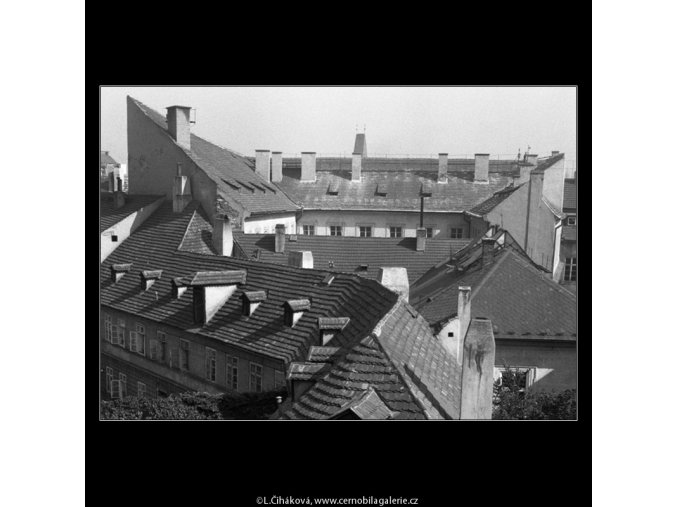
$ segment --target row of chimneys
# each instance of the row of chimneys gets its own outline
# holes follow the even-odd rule
[[[237,289],[238,285],[246,283],[246,270],[233,270],[229,271],[213,271],[197,272],[191,277],[177,277],[172,279],[172,298],[180,299],[188,287],[193,287],[193,314],[195,323],[202,326],[206,325]],[[320,332],[320,345],[326,345],[331,338],[345,328],[351,319],[346,317],[332,318],[321,318],[317,319]],[[289,327],[294,327],[305,311],[309,310],[311,306],[311,299],[296,299],[285,301],[284,306],[284,324]],[[255,291],[244,291],[241,297],[242,301],[242,314],[250,317],[262,303],[267,300],[267,293],[264,289]],[[139,273],[141,284],[141,290],[148,291],[154,282],[162,278],[162,270],[143,270]],[[112,283],[118,283],[125,274],[131,271],[132,263],[114,264],[110,267]]]

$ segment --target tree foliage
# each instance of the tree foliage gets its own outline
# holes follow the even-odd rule
[[[101,402],[101,418],[108,420],[140,420],[144,419],[165,420],[211,420],[244,419],[268,419],[277,409],[276,396],[285,397],[286,393],[282,391],[272,391],[263,393],[251,393],[232,395],[223,394],[217,395],[211,395],[207,393],[189,392],[171,395],[165,398],[126,397],[122,399]]]
[[[556,392],[531,392],[524,389],[524,382],[521,374],[513,370],[506,370],[503,374],[501,387],[496,386],[494,390],[494,403],[492,419],[533,420],[545,420],[576,419],[576,390],[572,389]]]

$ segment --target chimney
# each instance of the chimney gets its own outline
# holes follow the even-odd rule
[[[316,152],[302,152],[301,181],[316,181]]]
[[[247,316],[251,316],[261,303],[267,299],[267,294],[263,289],[258,291],[247,291],[242,294],[242,300],[243,304],[242,307],[243,315]]]
[[[448,163],[448,153],[439,153],[439,160],[438,179],[438,183],[447,183]]]
[[[341,332],[347,325],[350,322],[350,318],[346,317],[330,318],[320,317],[318,320],[318,325],[320,332],[320,341],[319,346],[325,346],[332,340],[334,336]]]
[[[173,192],[173,212],[182,212],[185,207],[190,203],[191,199],[190,181],[189,181],[187,176],[182,175],[182,168],[180,163],[177,163],[177,173],[174,179]]]
[[[458,290],[459,290],[457,306],[458,330],[456,357],[458,364],[461,364],[463,355],[462,352],[462,347],[471,319],[471,287],[467,286],[459,286]]]
[[[132,264],[128,263],[126,264],[115,264],[111,265],[110,269],[111,273],[111,281],[116,284],[125,274],[131,270]]]
[[[114,171],[113,171],[109,173],[108,178],[109,179],[108,184],[108,191],[112,193],[116,191],[116,186],[117,182],[115,176]]]
[[[537,160],[538,158],[538,154],[527,154],[526,161],[534,166],[537,166],[538,164]]]
[[[309,269],[313,269],[313,256],[311,251],[290,251],[288,259],[288,265],[300,268]]]
[[[489,177],[489,154],[475,154],[475,160],[474,183],[488,183]]]
[[[167,108],[167,122],[169,134],[180,146],[187,150],[191,150],[190,131],[190,107],[174,105]]]
[[[352,156],[351,179],[351,181],[361,181],[361,177],[362,161],[363,155],[359,153],[353,153]]]
[[[356,136],[353,152],[362,155],[363,159],[367,157],[366,133],[357,133]]]
[[[267,182],[270,182],[270,150],[256,150],[256,159],[255,172]]]
[[[272,182],[277,183],[282,181],[282,152],[272,152]]]
[[[387,288],[399,294],[408,302],[409,294],[409,284],[407,272],[407,269],[402,267],[380,267],[377,281]]]
[[[124,206],[126,201],[125,194],[120,190],[114,192],[114,206],[117,210],[118,209]],[[121,188],[121,184],[120,186],[117,188]],[[117,179],[120,180],[120,178]]]
[[[246,271],[242,270],[235,271],[211,271],[197,272],[188,283],[193,289],[193,314],[195,323],[201,326],[206,325],[210,320],[225,303],[228,299],[236,290],[238,284],[244,284],[246,281]]]
[[[487,237],[483,237],[481,241],[482,245],[482,266],[485,267],[492,263],[494,259],[495,252],[495,248],[496,240],[492,238]]]
[[[493,387],[493,372],[495,360],[495,341],[491,321],[487,319],[473,318],[464,339],[463,354],[463,361],[461,383],[461,400],[460,419],[491,419],[492,415]]]
[[[416,251],[425,251],[426,239],[426,229],[422,227],[420,227],[416,229]]]
[[[284,310],[284,321],[286,326],[290,327],[294,327],[305,311],[309,310],[311,305],[309,299],[299,299],[297,300],[291,300],[287,301],[283,304]]]
[[[217,215],[214,220],[214,224],[212,237],[213,241],[213,245],[218,255],[232,257],[233,245],[232,225],[228,217],[224,215]]]
[[[275,253],[284,253],[285,247],[285,224],[277,224],[275,227]]]
[[[153,285],[156,280],[160,279],[162,274],[162,270],[144,270],[140,272],[141,286],[142,290],[145,291],[149,289]]]

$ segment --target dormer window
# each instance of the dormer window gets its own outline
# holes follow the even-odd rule
[[[247,291],[243,293],[242,298],[242,307],[243,315],[247,316],[251,316],[254,312],[267,297],[266,292],[262,290],[258,291]]]
[[[329,318],[321,317],[318,320],[318,325],[320,332],[320,345],[324,346],[346,327],[350,321],[350,318],[346,317]]]
[[[145,270],[140,272],[141,284],[142,290],[146,291],[152,286],[155,281],[161,278],[162,270]]]
[[[123,277],[125,273],[129,272],[133,264],[129,263],[127,264],[113,264],[110,269],[111,271],[111,278],[114,283],[116,283]]]
[[[576,226],[576,218],[575,216],[571,217],[571,216],[567,218],[567,225],[572,226]]]
[[[171,280],[172,287],[171,291],[173,299],[178,299],[184,294],[188,287],[187,281],[180,277],[176,277]]]
[[[310,300],[306,299],[299,299],[297,300],[289,300],[284,303],[284,317],[285,325],[289,327],[294,327],[296,323],[300,320],[304,312],[310,309]]]

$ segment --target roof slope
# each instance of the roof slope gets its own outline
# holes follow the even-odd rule
[[[314,268],[340,272],[354,273],[376,280],[380,267],[406,267],[410,285],[433,266],[448,258],[452,252],[457,252],[469,243],[471,239],[426,239],[425,251],[416,251],[416,238],[366,238],[338,236],[297,235],[294,242],[286,236],[285,253],[275,253],[275,234],[244,234],[240,232],[234,232],[234,238],[250,258],[278,264],[287,264],[290,250],[312,251]],[[368,269],[361,269],[365,264]]]
[[[432,334],[426,321],[411,308],[404,300],[400,299],[395,307],[371,335],[350,347],[323,376],[283,414],[281,418],[298,419],[323,419],[335,417],[364,396],[372,388],[396,419],[458,418],[460,406],[460,367]]]
[[[300,182],[300,169],[288,169],[283,172],[283,179],[279,185],[289,197],[306,209],[330,209],[406,210],[413,211],[420,211],[420,193],[422,188],[432,192],[432,196],[425,199],[425,211],[463,212],[482,202],[512,182],[512,177],[500,174],[490,174],[489,183],[482,184],[474,183],[472,174],[449,173],[448,183],[438,183],[436,173],[419,171],[369,171],[368,164],[362,168],[362,182],[351,182],[349,164],[344,171],[316,171],[316,182]],[[327,192],[330,188],[338,190],[336,194]],[[385,188],[386,195],[381,195]]]
[[[496,337],[501,338],[571,339],[576,336],[576,301],[574,296],[551,279],[547,273],[535,267],[530,260],[511,248],[504,248],[495,252],[494,262],[484,266],[481,258],[467,269],[460,272],[445,265],[410,290],[410,302],[436,328],[456,314],[459,286],[471,286],[472,315],[491,319]]]
[[[510,186],[495,193],[486,200],[469,210],[469,213],[482,216],[488,213],[492,210],[521,186],[522,185]]]
[[[113,195],[108,192],[100,192],[100,233],[115,225],[133,213],[136,212],[160,199],[164,199],[163,195],[129,195],[125,194],[125,204],[121,207],[116,209],[114,203]]]
[[[374,281],[353,275],[337,274],[329,285],[321,283],[328,272],[254,262],[178,250],[187,229],[196,216],[197,205],[193,202],[181,213],[173,213],[171,203],[166,202],[102,263],[100,271],[101,305],[134,314],[189,332],[202,335],[286,362],[305,357],[310,347],[319,341],[318,317],[350,317],[350,323],[332,340],[332,345],[340,346],[368,335],[397,301],[397,295]],[[246,270],[246,280],[203,328],[193,322],[191,286],[178,300],[171,297],[171,280],[177,277],[188,279],[199,271],[219,271],[224,270]],[[310,299],[311,306],[292,329],[284,325],[283,302],[300,298]],[[242,315],[241,296],[244,291],[267,290],[267,297],[250,317]],[[139,288],[139,270],[162,269],[163,275],[147,292]],[[132,263],[132,269],[116,284],[110,280],[110,267],[114,264]]]
[[[251,213],[270,213],[284,211],[295,211],[298,207],[273,183],[269,183],[254,172],[254,167],[251,161],[245,157],[207,141],[191,133],[191,149],[183,151],[217,184],[219,194],[228,200],[234,201]],[[153,121],[162,130],[167,131],[167,123],[165,117],[153,109],[130,97],[131,101]]]

